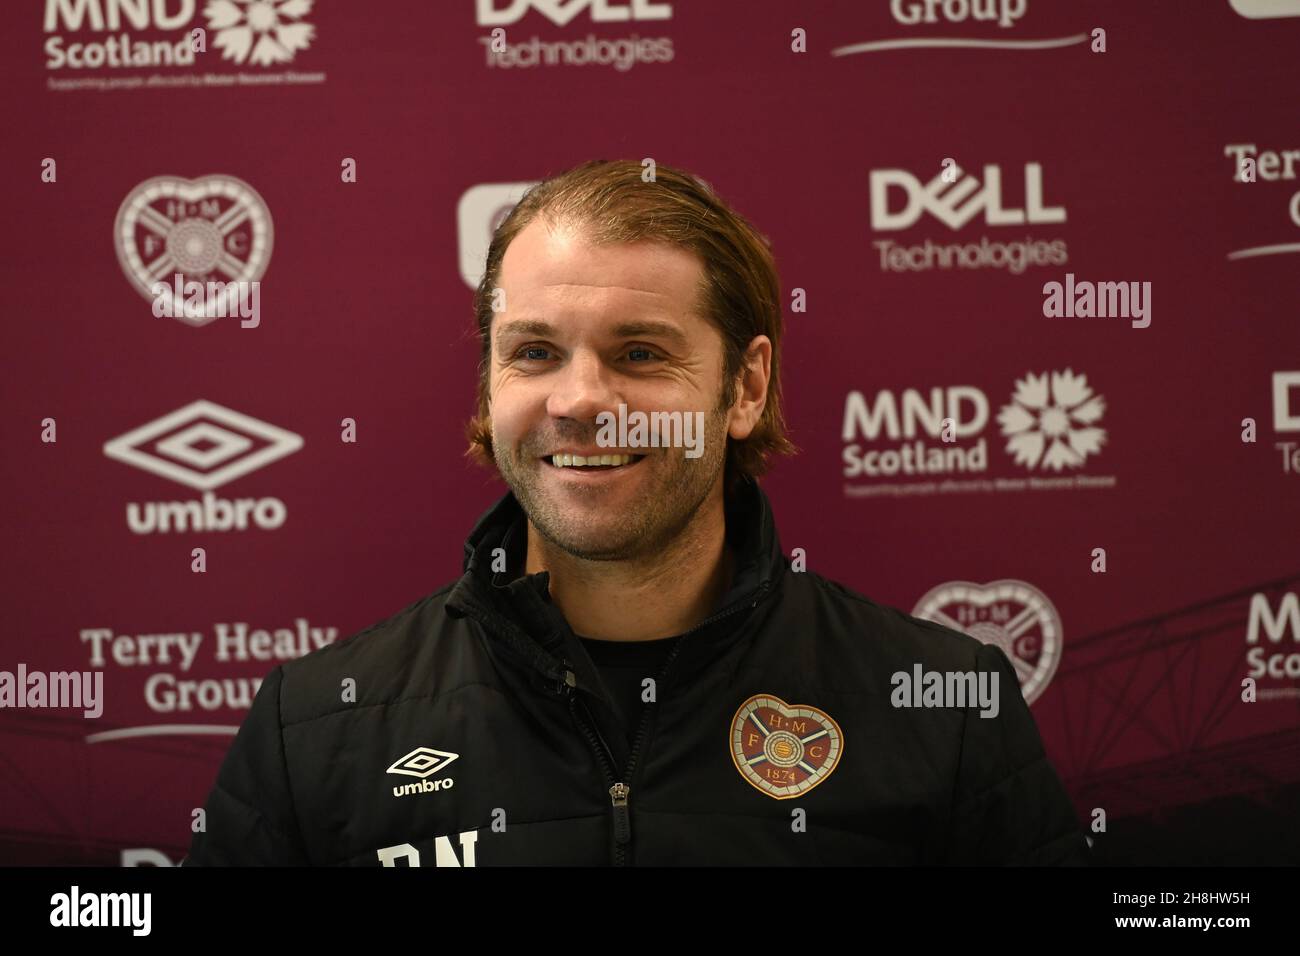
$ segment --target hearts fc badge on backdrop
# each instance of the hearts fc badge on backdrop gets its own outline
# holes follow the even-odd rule
[[[273,228],[268,208],[259,194],[248,184],[232,176],[215,174],[191,180],[173,176],[159,176],[146,180],[131,191],[119,207],[114,229],[114,242],[120,264],[132,284],[147,300],[156,300],[155,284],[161,283],[172,288],[179,274],[184,282],[244,283],[258,281],[267,269],[273,245]],[[198,315],[187,315],[177,302],[169,313],[194,327],[209,323],[220,313],[204,307]]]
[[[801,795],[824,781],[834,770],[843,754],[843,735],[836,721],[819,708],[802,704],[790,705],[780,698],[767,694],[757,694],[745,701],[733,717],[730,729],[732,759],[741,775],[758,790],[776,799],[785,799]]]
[[[987,644],[993,644],[1002,649],[1016,670],[1025,702],[1031,705],[1043,693],[1057,670],[1063,647],[1062,624],[1059,612],[1043,592],[1023,580],[1001,579],[983,585],[966,581],[951,581],[931,589],[915,605],[912,615],[965,633]]]

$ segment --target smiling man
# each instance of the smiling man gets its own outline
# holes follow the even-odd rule
[[[539,216],[518,232],[502,260],[499,277],[508,307],[494,322],[485,401],[491,440],[482,442],[529,520],[526,571],[550,573],[549,594],[574,630],[597,640],[639,642],[678,635],[705,617],[729,582],[732,558],[725,546],[723,478],[727,438],[747,439],[762,415],[771,368],[772,342],[763,334],[747,345],[743,379],[724,389],[723,340],[699,307],[700,264],[692,252],[657,241],[594,245],[579,224],[549,223]],[[633,410],[695,415],[706,410],[701,457],[689,458],[684,447],[599,447],[597,418],[622,404]]]
[[[471,455],[497,470],[510,490],[479,521],[465,544],[464,576],[378,626],[271,671],[223,765],[186,864],[438,865],[549,864],[791,864],[1086,863],[1087,845],[1002,650],[871,601],[790,561],[782,552],[770,503],[757,482],[772,457],[791,453],[780,408],[780,285],[767,241],[697,178],[664,165],[649,182],[637,162],[587,162],[532,189],[496,230],[475,304],[481,351],[477,413],[468,427]],[[702,422],[702,435],[601,427],[626,412],[625,421]],[[900,695],[898,678],[916,673],[918,686]]]

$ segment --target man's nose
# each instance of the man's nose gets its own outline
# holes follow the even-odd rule
[[[575,353],[560,371],[551,379],[554,385],[547,402],[547,413],[554,418],[568,418],[580,421],[594,421],[597,414],[603,411],[616,412],[619,400],[614,381],[615,374],[597,355],[585,351]]]

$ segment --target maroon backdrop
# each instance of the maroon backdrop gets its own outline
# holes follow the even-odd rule
[[[1259,0],[880,2],[466,0],[372,4],[291,0],[32,0],[11,6],[1,41],[5,119],[3,461],[5,610],[0,670],[103,671],[104,713],[25,708],[0,710],[0,862],[176,863],[256,681],[284,656],[367,627],[459,575],[464,535],[504,486],[462,458],[477,358],[469,301],[491,228],[526,184],[590,158],[648,158],[695,171],[771,238],[787,296],[784,371],[788,419],[801,452],[765,478],[787,553],[876,600],[953,623],[1014,653],[1047,745],[1081,813],[1108,861],[1300,860],[1295,811],[1300,779],[1300,351],[1296,281],[1300,234],[1300,132],[1294,118],[1300,4]],[[149,282],[184,267],[188,276],[260,281],[259,323],[155,317]],[[1045,285],[1137,282],[1150,319],[1045,316]],[[188,52],[193,29],[204,28],[205,52]]]

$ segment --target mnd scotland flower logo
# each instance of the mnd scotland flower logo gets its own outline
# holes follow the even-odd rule
[[[1076,468],[1081,466],[1089,454],[1097,454],[1106,438],[1106,430],[1095,426],[1105,411],[1105,400],[1087,384],[1085,375],[1076,375],[1070,368],[1062,372],[1028,374],[1017,382],[1012,401],[1000,410],[998,419],[1003,435],[1010,438],[1005,449],[1014,455],[1017,464],[1061,471],[1064,467]]]
[[[298,51],[307,48],[314,37],[315,26],[300,21],[312,8],[313,0],[211,0],[204,10],[209,29],[216,31],[214,46],[222,50],[222,57],[240,64],[248,61],[256,65],[290,62]]]

